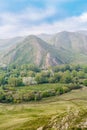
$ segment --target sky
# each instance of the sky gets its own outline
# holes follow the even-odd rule
[[[57,33],[61,31],[74,31],[83,30],[87,30],[87,0],[0,0],[0,39],[5,38],[20,36],[23,36],[33,34],[37,35],[43,33],[50,34]]]

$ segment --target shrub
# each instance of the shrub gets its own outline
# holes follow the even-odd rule
[[[87,85],[87,79],[86,80],[85,79],[83,83],[86,87]]]

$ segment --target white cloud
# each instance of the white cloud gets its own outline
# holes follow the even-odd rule
[[[25,35],[27,33],[27,29],[31,30],[32,26],[36,24],[36,23],[40,23],[40,22],[45,20],[45,19],[50,17],[54,15],[55,15],[56,11],[56,9],[50,6],[45,8],[44,9],[44,10],[40,8],[36,8],[32,7],[25,9],[25,10],[18,13],[17,14],[9,12],[5,12],[0,14],[0,38],[11,36],[21,35],[19,34],[23,33]]]
[[[25,11],[18,13],[20,14],[4,13],[0,14],[0,38],[4,38],[11,37],[27,35],[32,34],[49,33],[57,33],[57,32],[66,30],[67,31],[86,30],[87,26],[87,12],[84,13],[79,16],[75,16],[61,20],[62,21],[56,21],[52,23],[48,23],[43,19],[45,19],[53,15],[54,15],[56,10],[54,8],[50,7],[44,10],[32,8],[28,9],[28,7]],[[38,22],[36,21],[42,21],[37,25],[32,22]]]
[[[81,22],[87,22],[87,13],[83,13],[80,17]]]
[[[54,15],[55,15],[56,11],[56,9],[50,6],[51,7],[43,8],[45,9],[40,8],[36,8],[34,7],[35,8],[31,7],[28,8],[20,14],[17,14],[21,16],[17,16],[21,19],[33,21],[37,21],[45,19]]]
[[[0,26],[3,24],[7,24],[5,25],[10,24],[18,24],[22,22],[22,23],[25,22],[26,23],[27,21],[28,24],[32,22],[35,22],[33,23],[41,21],[53,16],[54,14],[55,16],[56,10],[57,12],[56,8],[54,8],[51,6],[45,8],[43,8],[45,9],[32,7],[27,8],[24,10],[16,14],[15,13],[5,12],[0,14],[0,24],[1,22]]]

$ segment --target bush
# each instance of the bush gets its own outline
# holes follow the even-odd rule
[[[34,100],[37,101],[41,100],[42,98],[42,96],[40,92],[37,92],[35,95],[35,96]]]
[[[87,85],[87,79],[86,80],[85,79],[83,83],[86,87]]]
[[[34,92],[30,92],[28,93],[24,93],[23,95],[23,99],[21,100],[26,101],[31,101],[35,99],[35,93]]]
[[[42,92],[42,96],[43,98],[46,97],[55,96],[56,94],[55,90],[50,90]]]

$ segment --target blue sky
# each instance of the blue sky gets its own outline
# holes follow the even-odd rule
[[[87,0],[0,0],[0,38],[4,38],[11,37],[27,35],[31,34],[50,33],[56,33],[62,31],[69,31],[86,30],[87,28]]]

